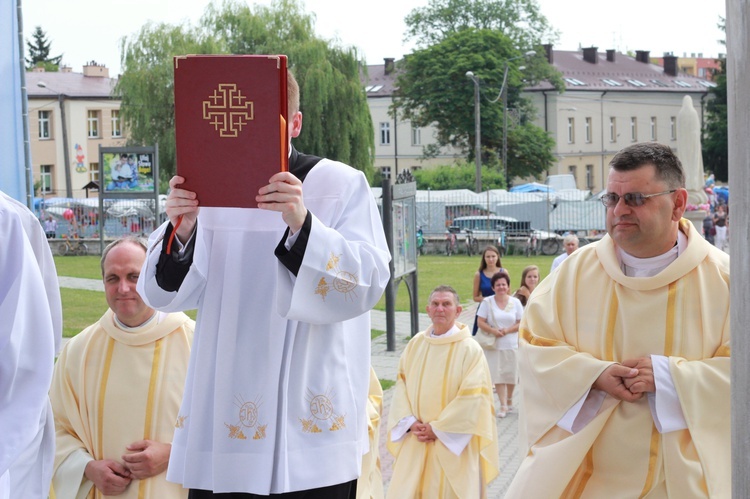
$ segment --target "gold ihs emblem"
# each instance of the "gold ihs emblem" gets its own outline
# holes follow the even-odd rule
[[[326,271],[329,272],[333,271],[334,276],[330,285],[325,278],[321,278],[316,286],[315,293],[321,295],[324,301],[327,295],[331,289],[345,295],[345,299],[353,299],[357,296],[354,290],[358,285],[358,279],[357,275],[351,272],[339,269],[340,255],[335,255],[332,251],[326,266]]]
[[[259,409],[261,405],[260,398],[254,401],[246,401],[240,396],[235,396],[235,405],[239,408],[238,415],[239,420],[236,424],[224,423],[229,430],[228,438],[233,439],[246,440],[247,437],[242,430],[243,427],[256,429],[253,439],[258,440],[266,437],[266,429],[267,425],[258,425],[259,413]]]
[[[338,415],[334,412],[333,395],[329,393],[322,395],[315,395],[308,390],[308,399],[310,412],[313,417],[308,419],[304,418],[300,418],[302,425],[302,431],[306,433],[321,433],[322,431],[315,421],[322,423],[326,421],[332,421],[328,431],[337,431],[345,427],[345,417],[342,415]]]

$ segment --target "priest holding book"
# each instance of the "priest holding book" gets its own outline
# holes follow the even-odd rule
[[[166,312],[198,308],[197,327],[183,400],[174,437],[167,478],[190,489],[190,498],[237,497],[354,498],[363,455],[368,452],[368,398],[370,355],[370,310],[381,296],[389,277],[389,254],[378,210],[364,174],[344,164],[300,153],[289,145],[289,171],[276,171],[258,191],[247,193],[258,209],[206,206],[200,193],[182,187],[201,185],[188,177],[174,176],[165,209],[170,219],[150,237],[150,249],[137,289],[148,305]],[[287,80],[288,125],[282,134],[297,138],[302,124],[297,83],[290,73]],[[264,102],[255,100],[255,117]]]

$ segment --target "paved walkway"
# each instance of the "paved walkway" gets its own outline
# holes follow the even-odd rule
[[[505,418],[497,420],[501,475],[491,483],[487,495],[488,499],[502,499],[512,478],[519,466],[521,457],[519,452],[517,434],[518,416],[516,410]],[[385,333],[372,341],[371,352],[372,366],[380,379],[396,380],[399,358],[410,337],[411,326],[409,312],[396,312],[395,323],[396,331],[395,352],[387,352],[387,339]],[[380,444],[381,469],[386,490],[391,478],[393,460],[385,445],[386,437],[386,426],[393,390],[392,388],[384,392]],[[62,276],[58,278],[60,287],[104,291],[102,280],[67,277]],[[385,312],[375,310],[371,312],[372,329],[386,331],[386,321]],[[466,306],[458,320],[466,324],[473,324],[476,303]],[[429,327],[429,318],[422,312],[419,318],[420,331]],[[493,396],[497,411],[499,408],[497,398]],[[517,395],[514,400],[518,405]]]

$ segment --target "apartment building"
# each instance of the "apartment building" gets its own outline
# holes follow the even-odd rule
[[[34,180],[38,188],[36,196],[85,198],[91,192],[96,192],[99,181],[99,147],[120,147],[125,145],[126,139],[120,115],[120,99],[112,94],[116,80],[109,77],[108,68],[93,61],[83,67],[83,73],[76,73],[64,66],[59,72],[46,72],[40,68],[26,73],[31,158]]]
[[[559,92],[546,82],[524,89],[525,96],[531,99],[537,109],[536,124],[549,132],[555,140],[557,161],[548,174],[573,174],[578,188],[598,192],[604,188],[609,162],[617,151],[635,142],[654,141],[669,145],[679,155],[677,148],[677,118],[685,96],[689,95],[702,123],[705,118],[705,105],[714,82],[679,72],[679,58],[672,56],[664,56],[664,67],[651,63],[648,51],[637,51],[635,58],[613,50],[599,51],[595,46],[576,51],[554,50],[549,44],[545,48],[548,60],[562,75],[566,87],[564,92]]]
[[[405,170],[411,171],[453,163],[464,156],[459,150],[448,147],[441,148],[437,156],[424,158],[424,148],[437,143],[434,127],[413,127],[410,121],[392,116],[390,110],[393,100],[396,79],[395,58],[385,58],[383,64],[367,66],[367,78],[363,80],[375,133],[375,153],[374,166],[386,178],[395,179],[399,173]]]

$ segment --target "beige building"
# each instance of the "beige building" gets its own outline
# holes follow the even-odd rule
[[[83,73],[75,73],[69,68],[63,68],[58,72],[46,72],[42,69],[27,72],[26,77],[31,158],[34,180],[38,188],[36,195],[47,197],[87,197],[93,183],[99,184],[99,147],[119,147],[125,145],[125,135],[120,117],[120,99],[112,95],[116,80],[109,78],[108,69],[104,66],[92,62],[83,67]]]
[[[705,119],[705,106],[709,89],[716,85],[712,81],[681,73],[678,57],[664,56],[664,67],[650,63],[648,51],[638,51],[635,58],[612,50],[600,52],[595,47],[574,51],[560,51],[547,44],[545,50],[549,61],[562,75],[566,88],[561,94],[547,82],[525,89],[524,95],[531,100],[538,112],[534,123],[549,132],[556,142],[554,154],[557,159],[548,174],[571,174],[575,177],[577,188],[597,192],[603,189],[608,164],[616,152],[634,142],[657,141],[677,148],[677,118],[684,95],[690,95],[701,120]],[[420,160],[422,146],[435,142],[433,128],[413,128],[408,121],[396,121],[387,113],[392,101],[395,78],[392,59],[386,59],[385,64],[368,66],[369,78],[365,84],[376,135],[376,167],[385,173],[452,163],[463,155],[461,151],[447,149],[436,159]],[[515,179],[515,184],[534,179]]]
[[[437,143],[435,136],[435,129],[431,127],[413,127],[409,120],[395,119],[390,113],[390,108],[393,103],[396,76],[394,59],[386,58],[383,65],[367,65],[368,77],[364,83],[374,128],[375,140],[375,155],[374,166],[384,177],[394,180],[399,173],[406,170],[412,171],[423,168],[427,168],[454,163],[457,159],[461,160],[464,156],[458,149],[442,148],[437,156],[424,160],[424,148]]]
[[[677,152],[677,118],[685,95],[690,95],[702,123],[705,118],[705,106],[709,90],[716,85],[709,81],[679,72],[678,57],[664,56],[664,67],[650,63],[648,51],[638,51],[635,58],[612,50],[599,52],[595,46],[577,51],[558,51],[549,46],[545,47],[549,62],[562,74],[566,87],[562,94],[545,82],[525,90],[525,96],[531,99],[537,110],[536,124],[549,132],[555,140],[557,162],[550,170],[549,174],[573,174],[579,189],[590,190],[595,193],[603,189],[609,162],[617,151],[635,142],[656,141],[668,145]]]

